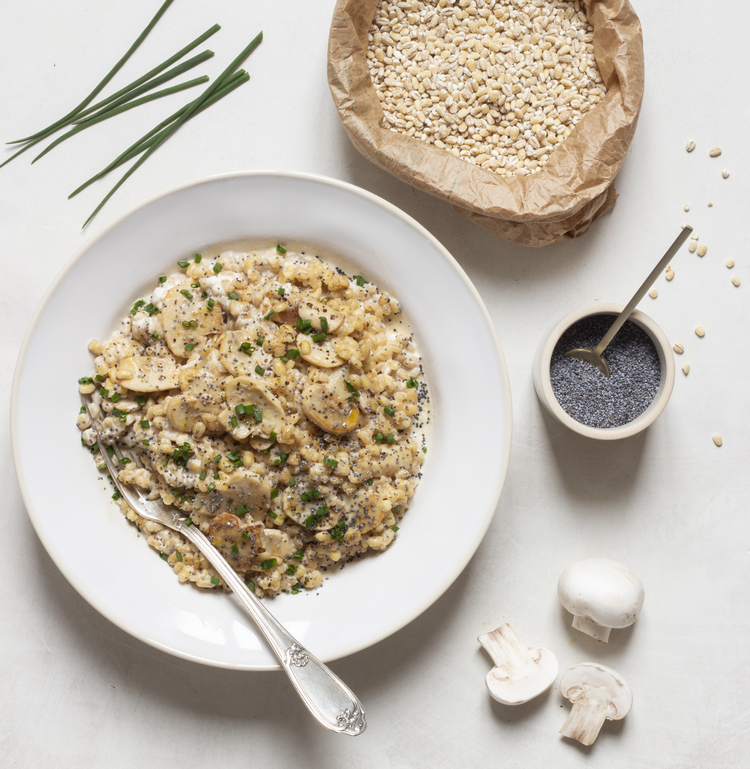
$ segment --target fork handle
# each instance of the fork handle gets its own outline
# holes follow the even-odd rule
[[[347,686],[325,665],[289,634],[242,581],[231,567],[197,527],[180,524],[180,532],[195,545],[207,559],[244,606],[267,641],[300,697],[311,713],[322,725],[335,732],[352,735],[362,734],[366,727],[365,712],[359,700]]]

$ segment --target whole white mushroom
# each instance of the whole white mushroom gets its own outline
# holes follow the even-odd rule
[[[565,609],[574,615],[572,627],[606,644],[612,628],[624,628],[634,623],[638,616],[644,600],[644,588],[639,578],[620,563],[606,559],[596,558],[577,562],[565,569],[558,580],[558,596]]]

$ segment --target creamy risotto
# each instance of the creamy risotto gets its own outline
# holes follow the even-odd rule
[[[360,275],[350,275],[312,255],[316,251],[273,245],[253,250],[225,250],[215,256],[197,254],[179,263],[179,272],[160,276],[152,293],[136,301],[109,342],[91,341],[88,347],[95,356],[95,375],[79,379],[79,390],[94,399],[89,412],[78,416],[84,444],[95,454],[116,443],[138,457],[120,468],[119,481],[139,486],[190,517],[259,596],[319,587],[325,571],[367,551],[382,551],[391,544],[417,484],[426,447],[427,395],[420,359],[396,301]],[[142,518],[120,498],[123,511],[174,570],[179,580],[209,589],[222,583],[205,559],[179,534]],[[95,419],[103,447],[90,420]]]

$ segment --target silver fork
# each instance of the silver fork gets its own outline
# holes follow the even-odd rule
[[[140,487],[118,481],[120,459],[127,458],[140,465],[137,455],[128,457],[115,443],[110,447],[114,453],[111,457],[102,439],[96,421],[89,412],[92,425],[97,434],[101,455],[119,492],[141,517],[164,525],[182,535],[196,546],[238,598],[265,638],[300,697],[311,713],[323,726],[335,732],[352,735],[362,734],[366,727],[365,712],[358,698],[332,671],[292,637],[242,581],[220,553],[197,526],[186,524],[188,518],[159,500],[150,500]],[[91,402],[90,397],[80,395],[87,412]]]

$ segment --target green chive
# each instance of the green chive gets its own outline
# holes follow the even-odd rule
[[[277,558],[269,558],[271,559],[264,560],[261,564],[261,569],[266,570],[274,568],[277,564]]]
[[[79,410],[79,414],[83,414],[86,413],[86,408],[85,406],[81,406]]]
[[[140,426],[144,429],[148,429],[150,428],[150,424],[148,420],[145,419],[140,421]]]
[[[271,316],[275,314],[275,312],[274,310],[270,310],[264,317],[265,320],[269,320],[271,317]]]
[[[394,434],[390,433],[387,436],[386,441],[388,444],[392,444],[395,442],[395,438]]]
[[[314,342],[321,342],[325,340],[326,338],[326,334],[324,333],[317,333],[319,334],[315,334],[311,337]]]
[[[159,276],[158,280],[161,285],[167,281],[167,276],[165,275],[161,275],[163,276]]]
[[[240,351],[250,356],[255,350],[249,342],[243,342],[239,348]]]
[[[140,442],[145,446],[150,446],[150,442],[148,439],[144,439]]]
[[[333,469],[337,467],[338,463],[338,461],[330,457],[325,457],[324,460],[324,464]]]
[[[108,398],[109,396],[109,392],[106,388],[102,387],[100,389],[100,395],[104,398]]]
[[[376,443],[379,443],[383,441],[384,437],[382,433],[378,432],[375,436],[374,440],[375,440]]]
[[[210,580],[213,585],[217,586],[221,584],[221,583],[220,579],[215,576],[211,576]]]
[[[287,568],[285,572],[287,575],[291,576],[295,574],[297,570],[297,566],[293,564],[290,564]]]
[[[425,445],[422,449],[422,452],[426,454],[427,452],[427,448]]]
[[[265,373],[265,369],[259,365],[256,365],[255,370],[254,368],[255,373],[259,376],[263,376]]]
[[[368,486],[372,486],[374,482],[374,478],[371,478],[366,481],[366,482]]]
[[[203,471],[199,474],[199,478],[201,481],[205,480],[206,476],[206,472],[204,471]]]
[[[394,532],[396,532],[400,529],[399,528],[398,526],[394,524],[391,528]]]
[[[279,454],[279,458],[273,463],[277,466],[280,466],[286,463],[288,457],[289,456],[282,452],[282,453]]]
[[[287,357],[291,359],[296,359],[300,358],[300,354],[299,350],[294,348],[290,348],[287,352]]]
[[[184,289],[179,292],[182,294],[189,300],[193,300],[193,294],[189,291],[186,289]]]
[[[270,494],[271,499],[274,499],[278,497],[279,493],[279,489],[277,488],[276,488],[271,491],[271,496]]]
[[[220,264],[222,263],[216,262],[213,267],[213,272],[218,275],[222,270],[224,265]]]
[[[263,420],[263,414],[262,409],[258,408],[254,410],[254,421],[257,423],[261,423]]]
[[[196,253],[194,257],[194,263],[198,264],[199,263],[201,262],[202,258],[202,254],[198,253]]]
[[[83,385],[86,384],[93,384],[94,380],[90,377],[83,377],[78,379],[78,383]]]
[[[183,558],[182,554],[178,551],[175,551],[175,554],[177,561],[182,562],[183,562]]]
[[[287,249],[283,246],[277,243],[276,248],[277,253],[281,254],[282,255],[287,253]]]
[[[186,351],[191,351],[196,347],[197,343],[186,343],[184,346]]]
[[[277,292],[280,296],[284,296],[285,294],[285,288],[283,287],[279,287]]]
[[[296,479],[293,475],[292,477],[290,477],[288,484],[289,487],[291,487],[295,486],[296,482]]]
[[[178,266],[183,269],[189,266],[190,262],[186,260],[178,260]]]
[[[159,339],[158,332],[154,332],[151,336],[151,340],[153,341],[157,341]]]
[[[235,416],[231,416],[230,421],[232,427],[237,427],[238,421],[237,423],[237,419]]]
[[[237,509],[237,515],[240,516],[244,516],[247,512],[247,506],[243,504],[244,505],[240,505]]]
[[[395,410],[389,406],[385,406],[384,409],[385,414],[391,417],[395,416]]]
[[[213,310],[215,304],[215,300],[212,298],[207,299],[207,304],[209,311]]]
[[[256,585],[254,581],[250,580],[249,581],[245,583],[249,590],[253,593],[255,593],[256,587]]]
[[[239,549],[237,545],[238,544],[233,544],[231,548],[231,552],[233,555],[237,555],[239,553]]]
[[[162,560],[167,561],[168,561],[168,555],[164,553],[159,553],[159,556]]]
[[[410,377],[406,384],[407,388],[413,389],[417,387],[418,386],[418,382],[414,377]]]
[[[233,292],[229,292],[228,294],[228,298],[231,300],[239,300],[239,296],[237,293]]]
[[[256,338],[256,343],[258,346],[262,346],[264,342],[264,337],[259,334]]]
[[[121,497],[121,495],[119,491],[115,491],[111,497],[113,501],[116,501],[120,499]]]
[[[356,278],[356,284],[361,287],[362,286],[367,282],[365,277],[361,275],[357,275]]]
[[[212,459],[212,461],[215,464],[219,463],[221,456],[222,455],[218,454]]]
[[[216,487],[214,483],[213,482],[209,484],[208,483],[207,489],[208,491],[212,491],[215,490]]]
[[[328,321],[326,317],[320,317],[319,320],[322,331],[326,333],[329,331],[329,326]]]
[[[278,517],[276,513],[272,511],[269,511],[268,513],[268,517],[270,517],[272,519],[277,519]],[[273,498],[273,493],[272,496]]]
[[[297,550],[292,554],[292,558],[296,560],[301,560],[304,556],[304,551],[300,549],[301,550]]]

